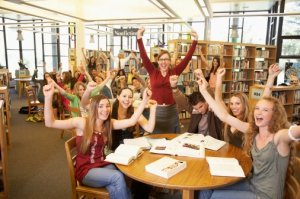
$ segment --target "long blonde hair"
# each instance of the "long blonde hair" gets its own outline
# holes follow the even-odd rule
[[[92,96],[91,100],[88,117],[86,118],[85,131],[83,135],[83,140],[81,144],[81,152],[85,154],[88,150],[90,146],[91,139],[94,131],[94,127],[97,119],[98,117],[98,106],[100,101],[104,99],[108,100],[109,101],[107,97],[103,95],[97,95],[93,97]],[[106,120],[105,120],[103,125],[104,127],[104,136],[108,137],[107,138],[108,147],[111,148],[112,139],[111,130],[111,113]]]
[[[286,112],[281,102],[277,99],[273,97],[264,97],[260,100],[264,100],[272,103],[273,105],[273,109],[272,107],[273,112],[271,120],[269,124],[268,125],[268,131],[273,134],[277,133],[280,129],[282,129],[289,128],[290,124],[288,121]],[[249,118],[249,129],[248,131],[245,135],[244,147],[246,150],[249,155],[254,140],[256,135],[259,133],[259,128],[256,126],[254,116],[254,112],[255,108],[253,108],[251,112],[251,114]]]

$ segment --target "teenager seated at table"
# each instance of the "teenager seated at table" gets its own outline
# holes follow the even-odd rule
[[[216,73],[215,100],[227,110],[229,114],[235,117],[244,122],[248,122],[249,111],[249,104],[247,94],[240,92],[233,93],[229,100],[228,106],[227,107],[222,97],[222,86],[223,84],[222,79],[225,75],[226,69],[224,68],[219,68]],[[225,124],[224,127],[224,140],[240,148],[243,148],[244,134],[233,127],[229,125]],[[278,65],[272,64],[269,68],[269,73],[263,96],[271,96],[271,88],[273,85],[275,79],[281,71]],[[194,72],[199,79],[201,76],[201,69],[194,70]]]
[[[223,106],[216,102],[211,96],[207,89],[208,85],[207,81],[202,76],[198,81],[200,91],[217,116],[224,122],[242,132],[245,133],[245,152],[252,156],[253,164],[253,171],[250,177],[238,183],[214,190],[206,190],[200,191],[200,198],[203,199],[238,199],[242,198],[247,199],[254,199],[258,198],[269,199],[282,199],[284,195],[284,189],[286,173],[290,158],[291,150],[290,145],[293,140],[300,140],[300,126],[290,126],[284,107],[276,98],[270,97],[264,97],[257,102],[253,109],[249,118],[249,122],[242,121],[237,118],[230,115]]]
[[[78,153],[76,160],[75,176],[78,181],[85,185],[93,187],[107,187],[111,199],[117,199],[121,198],[125,199],[130,198],[123,175],[114,165],[104,161],[106,153],[111,149],[112,138],[112,130],[127,128],[136,124],[140,117],[151,95],[151,91],[146,89],[143,95],[143,99],[139,107],[130,118],[117,120],[115,119],[111,119],[111,106],[109,101],[104,95],[98,95],[92,98],[89,109],[89,114],[87,118],[81,117],[77,117],[66,120],[56,120],[53,115],[52,108],[52,99],[54,91],[54,84],[45,85],[43,89],[45,97],[45,126],[58,129],[75,129],[76,135],[76,142]],[[90,95],[91,90],[94,89],[95,84],[90,82],[84,95]]]
[[[173,96],[177,105],[178,111],[185,110],[191,113],[191,117],[188,129],[188,132],[193,133],[200,133],[204,135],[209,135],[213,137],[218,139],[223,140],[222,127],[222,123],[218,117],[214,113],[210,108],[200,92],[194,92],[188,97],[180,91],[177,87],[178,79],[178,75],[171,75],[170,78],[170,83],[172,90]]]

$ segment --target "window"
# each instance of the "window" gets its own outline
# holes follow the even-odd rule
[[[285,16],[283,20],[283,24],[282,35],[286,35],[284,36],[291,35],[299,35],[300,37],[300,28],[299,24],[300,16]],[[286,0],[285,7],[285,13],[290,12],[299,12],[300,8],[300,2],[298,1]]]
[[[4,41],[4,37],[2,29],[0,32],[0,66],[5,67],[6,65],[5,54]],[[0,27],[2,27],[1,25]]]
[[[229,19],[227,18],[213,18],[211,21],[211,29],[210,40],[217,41],[228,41],[229,22]]]
[[[300,55],[300,40],[298,39],[284,39],[282,43],[282,50],[281,55],[286,56],[295,56]]]
[[[247,17],[245,18],[244,19],[244,26],[243,33],[244,31],[243,38],[243,43],[266,44],[267,23],[268,17]],[[256,13],[252,13],[250,14],[254,14]],[[257,14],[261,14],[263,13],[259,13]]]

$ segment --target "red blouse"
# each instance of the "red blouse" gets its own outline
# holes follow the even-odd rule
[[[104,149],[106,144],[103,139],[103,135],[93,133],[91,141],[89,151],[85,154],[84,154],[80,152],[80,148],[83,137],[81,136],[77,136],[76,139],[76,143],[78,154],[77,153],[76,163],[75,176],[78,181],[82,182],[83,179],[90,169],[102,167],[107,165],[111,163],[109,163],[104,161],[105,157],[104,153]]]
[[[149,74],[152,92],[152,99],[156,100],[158,104],[162,105],[163,104],[168,105],[175,104],[175,101],[172,94],[172,90],[170,86],[169,79],[170,75],[177,75],[179,76],[188,64],[195,50],[197,43],[198,42],[194,40],[189,50],[183,60],[177,65],[173,68],[168,70],[168,71],[165,77],[163,77],[159,69],[154,66],[148,57],[144,46],[142,38],[137,40],[140,53],[140,55],[143,61],[143,63],[146,69]]]

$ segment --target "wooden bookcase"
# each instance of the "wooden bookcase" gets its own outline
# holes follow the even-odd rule
[[[3,107],[4,115],[4,129],[7,135],[8,136],[5,136],[7,140],[6,141],[9,147],[11,144],[11,126],[10,122],[11,118],[11,113],[9,103],[10,105],[10,100],[9,91],[7,86],[0,86],[0,100],[3,100],[4,102],[4,109]]]
[[[200,68],[205,76],[209,73],[213,57],[217,56],[220,57],[221,65],[225,64],[226,72],[225,78],[223,80],[223,84],[222,88],[224,101],[228,102],[232,94],[238,92],[243,92],[248,95],[250,87],[259,82],[266,83],[268,71],[268,67],[276,61],[276,47],[274,46],[247,44],[212,41],[207,41],[199,40],[191,61],[182,75],[183,83],[186,93],[189,94],[198,89],[197,85],[190,83],[194,80],[193,71]],[[175,54],[178,57],[185,56],[191,45],[192,40],[182,40],[178,39],[168,41],[168,49],[171,54]],[[208,61],[209,65],[207,68],[200,56],[200,50],[204,56]]]
[[[0,160],[0,173],[3,186],[3,190],[0,193],[0,198],[8,198],[8,162],[7,143],[7,137],[6,139],[7,134],[5,132],[5,122],[4,109],[5,111],[4,101],[2,100],[0,100],[0,142],[1,157]]]
[[[282,103],[286,111],[288,118],[289,121],[294,121],[293,118],[299,118],[300,116],[300,86],[274,86],[272,89],[272,96],[278,98]],[[250,91],[249,98],[251,107],[253,107],[256,103],[262,96],[264,90],[264,86],[262,85],[255,85],[250,87]]]

